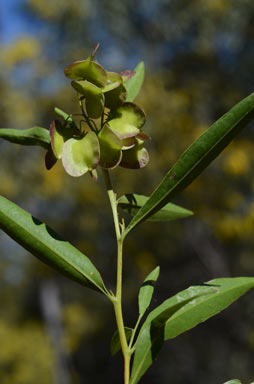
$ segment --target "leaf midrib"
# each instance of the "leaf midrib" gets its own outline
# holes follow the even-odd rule
[[[126,234],[136,225],[143,219],[148,216],[150,212],[158,206],[166,197],[173,190],[177,188],[177,187],[182,181],[185,178],[199,165],[201,161],[209,155],[214,149],[217,145],[219,143],[234,130],[237,125],[251,112],[247,111],[234,125],[230,131],[228,131],[222,136],[220,138],[195,164],[191,167],[187,173],[185,173],[183,177],[165,194],[157,201],[156,205],[150,208],[146,211],[145,215],[138,218],[136,222],[135,220],[132,225],[128,228],[126,228]],[[178,161],[180,161],[180,158],[183,157],[190,147],[186,149],[186,150],[165,176],[159,185],[152,194],[153,195],[156,193],[160,186],[173,168],[174,168]],[[195,144],[197,142],[194,142],[191,146]],[[220,122],[218,121],[213,124]],[[199,138],[203,137],[201,135]],[[141,210],[144,206],[140,208]]]
[[[163,326],[164,328],[171,319],[172,321],[172,317],[175,318],[185,313],[193,307],[188,307],[184,310],[185,309],[181,309],[186,305],[186,306],[192,302],[190,301],[197,299],[199,297],[196,298],[195,297],[191,300],[169,317],[169,318],[159,329]],[[151,347],[148,347],[146,353],[142,355],[146,357],[142,360],[142,366],[140,363],[140,368],[137,370],[136,374],[133,379],[132,378],[131,384],[135,381],[150,350],[152,348],[153,344],[156,339],[156,337],[154,337],[151,341]],[[208,297],[196,304],[196,307],[213,298],[209,297]],[[148,322],[146,327],[144,323],[144,330],[152,324],[152,322],[159,314],[155,317],[155,318]],[[229,289],[222,293],[228,293],[232,290],[234,290],[238,288],[239,287],[234,287],[231,289]],[[213,297],[220,292],[216,292],[209,294],[208,292],[207,296],[213,295]],[[222,310],[219,310],[213,314],[213,316],[220,312]],[[204,295],[200,295],[202,296],[198,296],[201,297]],[[178,313],[180,310],[180,314]]]
[[[57,253],[55,249],[51,246],[42,242],[39,237],[36,236],[28,230],[26,229],[13,218],[13,216],[12,215],[11,219],[14,223],[16,225],[20,228],[26,232],[35,240],[40,244],[45,246],[47,247],[59,257],[61,258],[68,264],[72,267],[84,277],[88,280],[99,289],[104,293],[105,293],[102,288],[89,277],[89,275],[87,276],[77,267],[71,262],[64,257],[64,256]],[[3,215],[8,219],[10,219],[10,217],[4,213],[2,212]],[[46,224],[44,223],[39,224],[42,225],[46,226]],[[70,243],[66,241],[66,243],[71,245],[72,246]],[[28,215],[31,217],[29,213]],[[79,252],[82,254],[79,250],[78,252]],[[83,255],[83,256],[87,257],[84,255]]]

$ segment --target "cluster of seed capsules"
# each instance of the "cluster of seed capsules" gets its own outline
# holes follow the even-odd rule
[[[145,112],[136,104],[128,100],[127,84],[135,74],[135,71],[129,70],[120,73],[108,72],[94,60],[96,48],[88,59],[74,62],[65,68],[64,72],[66,76],[72,80],[71,85],[78,93],[78,97],[82,119],[77,125],[72,115],[68,115],[61,111],[60,114],[64,117],[63,121],[55,120],[51,123],[50,130],[51,145],[46,155],[46,165],[49,170],[58,159],[61,159],[64,168],[69,175],[77,177],[89,172],[97,179],[96,167],[100,166],[105,169],[115,169],[118,165],[126,168],[137,169],[144,167],[149,162],[149,155],[143,143],[150,138],[142,129],[146,120]]]

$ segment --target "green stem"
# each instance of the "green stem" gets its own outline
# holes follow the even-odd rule
[[[130,365],[131,353],[127,341],[125,333],[123,317],[122,308],[122,274],[123,252],[123,237],[121,232],[117,209],[117,204],[116,195],[113,190],[112,185],[109,174],[108,170],[102,170],[106,186],[111,207],[112,211],[115,229],[117,244],[117,274],[116,289],[116,293],[112,301],[114,308],[116,320],[119,336],[122,352],[124,360],[124,384],[129,384],[130,374]]]

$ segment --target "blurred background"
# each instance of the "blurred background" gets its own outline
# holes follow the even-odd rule
[[[147,146],[150,154],[150,164],[141,171],[119,169],[112,172],[114,186],[119,195],[133,192],[149,195],[181,153],[196,138],[214,121],[254,89],[254,4],[252,0],[155,0],[124,1],[106,0],[0,0],[0,105],[1,127],[26,128],[38,125],[46,128],[56,116],[53,109],[56,105],[70,113],[77,110],[76,94],[63,74],[64,67],[73,61],[87,58],[96,43],[101,43],[96,59],[108,70],[119,71],[133,68],[143,59],[146,66],[146,79],[137,102],[147,113],[146,131],[153,137]],[[45,266],[1,232],[0,241],[0,384],[76,384],[105,382],[115,384],[122,382],[122,362],[120,354],[111,359],[109,345],[115,327],[112,309],[104,297],[62,277]],[[143,223],[127,238],[124,265],[124,311],[128,326],[133,326],[137,316],[137,294],[143,279],[157,264],[162,267],[151,309],[178,291],[217,277],[254,275],[254,216],[253,201],[254,127],[251,123],[212,165],[173,202],[195,211],[194,217],[171,223]],[[101,176],[96,184],[89,176],[74,179],[64,173],[60,162],[49,172],[44,167],[44,149],[23,147],[1,141],[0,193],[15,202],[52,227],[86,254],[101,272],[108,287],[114,289],[115,243],[111,214]],[[172,341],[166,343],[157,359],[140,383],[219,384],[236,377],[247,384],[254,379],[254,297],[251,291],[223,313]]]

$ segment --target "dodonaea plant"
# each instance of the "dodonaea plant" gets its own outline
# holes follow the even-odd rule
[[[109,173],[117,166],[139,170],[149,162],[149,155],[145,146],[150,137],[143,130],[146,119],[145,113],[134,101],[142,85],[144,77],[144,63],[139,63],[135,70],[127,70],[121,73],[108,72],[94,60],[98,44],[88,59],[74,62],[66,67],[64,72],[77,94],[80,111],[79,116],[54,108],[58,118],[52,122],[49,129],[38,127],[21,130],[0,128],[0,137],[14,143],[25,145],[39,145],[46,149],[45,164],[49,170],[57,160],[61,160],[64,168],[70,176],[79,177],[89,173],[96,182],[100,168],[105,181],[106,188],[113,216],[117,246],[116,265],[117,274],[115,291],[108,290],[104,283],[101,275],[89,258],[69,243],[63,240],[45,225],[15,204],[4,197],[0,196],[0,227],[11,237],[38,258],[85,287],[93,289],[106,297],[113,306],[116,322],[116,329],[111,342],[111,354],[115,354],[121,350],[124,362],[124,383],[137,384],[158,354],[164,341],[174,338],[223,310],[254,286],[254,277],[221,278],[209,281],[202,285],[192,286],[169,298],[147,314],[160,269],[156,267],[145,279],[139,291],[137,321],[133,328],[127,327],[122,312],[122,281],[123,247],[126,236],[140,223],[145,220],[162,221],[176,220],[193,215],[190,211],[171,203],[172,199],[188,186],[222,151],[238,133],[244,127],[254,118],[254,93],[241,101],[203,133],[179,158],[150,196],[130,194],[119,197],[113,189]],[[132,218],[128,225],[120,218],[119,207],[129,212]],[[232,380],[227,384],[240,383],[240,380]]]

